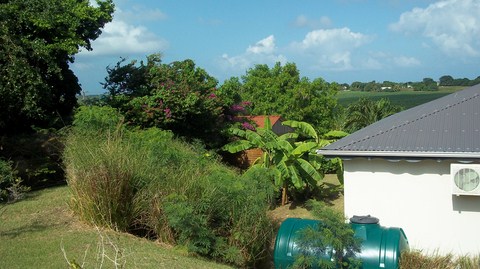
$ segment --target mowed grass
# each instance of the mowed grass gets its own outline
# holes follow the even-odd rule
[[[125,266],[117,268],[232,268],[227,266],[188,256],[180,250],[130,235],[106,230],[100,230],[78,221],[72,214],[68,206],[70,196],[68,187],[64,186],[29,193],[27,199],[13,204],[0,204],[0,268],[68,268],[62,249],[63,248],[69,260],[74,260],[85,268],[110,268],[115,268],[114,263],[108,259],[116,260],[119,264]]]
[[[337,96],[339,104],[346,106],[357,101],[361,98],[366,98],[374,100],[378,100],[382,98],[388,98],[392,104],[401,106],[406,109],[431,101],[455,92],[466,88],[462,86],[453,86],[451,87],[442,87],[437,91],[425,91],[421,92],[417,91],[410,91],[388,92],[370,92],[348,91],[343,91],[339,92]]]

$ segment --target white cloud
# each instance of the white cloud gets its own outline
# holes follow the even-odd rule
[[[322,28],[327,28],[331,26],[332,22],[330,18],[326,16],[323,16],[318,19],[311,19],[304,15],[299,15],[294,22],[294,25],[298,27]]]
[[[417,59],[413,57],[402,56],[398,56],[393,58],[393,61],[396,66],[403,67],[409,67],[416,66],[420,65],[420,61]]]
[[[236,56],[229,56],[228,54],[224,53],[221,58],[221,64],[224,69],[233,69],[238,71],[242,71],[247,69],[251,67],[256,64],[272,64],[277,62],[281,62],[283,64],[287,62],[286,57],[282,55],[277,53],[277,48],[275,44],[275,39],[273,35],[271,35],[249,46],[244,53]]]
[[[384,64],[380,60],[373,58],[370,57],[362,63],[362,67],[363,69],[374,70],[380,70],[384,68]]]
[[[414,57],[401,55],[392,55],[394,54],[378,51],[369,53],[368,59],[364,60],[361,65],[363,69],[380,70],[395,67],[405,68],[409,68],[421,65],[421,61]]]
[[[93,51],[82,50],[78,55],[85,56],[114,55],[115,56],[128,56],[132,54],[144,54],[164,51],[168,46],[168,42],[157,36],[142,25],[134,25],[129,22],[154,21],[163,20],[167,19],[167,15],[157,8],[150,8],[139,5],[135,5],[128,9],[122,9],[117,5],[112,22],[106,24],[102,31],[102,33],[98,39],[92,42]],[[95,1],[90,0],[91,4]]]
[[[301,42],[295,42],[290,45],[293,52],[302,56],[313,62],[312,64],[319,69],[344,70],[352,69],[352,52],[357,48],[371,41],[372,38],[364,34],[352,32],[349,28],[339,28],[335,29],[325,29],[310,31]]]
[[[84,51],[80,52],[80,55],[90,56],[105,55],[112,55],[125,56],[129,54],[144,53],[152,53],[164,50],[168,47],[168,43],[149,31],[148,29],[142,26],[134,26],[122,21],[115,20],[106,25],[100,37],[92,43],[93,52]]]
[[[272,54],[275,50],[275,40],[273,35],[271,35],[259,41],[254,45],[247,48],[247,53],[258,54]]]
[[[430,5],[426,8],[415,8],[411,11],[403,13],[400,17],[399,21],[389,26],[391,30],[405,33],[411,35],[420,35],[430,39],[432,43],[447,55],[457,57],[480,57],[480,16],[480,1],[476,0],[443,0]]]

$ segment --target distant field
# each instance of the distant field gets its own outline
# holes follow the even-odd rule
[[[374,100],[378,100],[382,98],[388,98],[392,104],[399,105],[406,109],[428,102],[465,88],[466,87],[460,86],[450,87],[442,87],[439,91],[427,92],[406,91],[392,92],[368,92],[346,91],[339,92],[338,96],[338,100],[341,105],[346,106],[354,102],[363,97],[368,98]]]

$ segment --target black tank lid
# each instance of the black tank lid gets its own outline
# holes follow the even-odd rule
[[[369,216],[371,215],[363,216],[358,216],[354,215],[354,216],[350,218],[350,222],[352,223],[361,224],[377,224],[379,223],[379,219],[375,217]]]

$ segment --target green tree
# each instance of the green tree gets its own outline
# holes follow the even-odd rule
[[[355,237],[355,232],[345,220],[343,214],[337,212],[321,203],[316,201],[310,200],[307,204],[311,209],[312,215],[321,221],[317,227],[307,227],[299,232],[298,245],[301,253],[295,258],[295,262],[292,268],[308,268],[345,269],[356,269],[361,268],[361,260],[355,256],[361,251],[361,240]],[[324,257],[332,257],[328,260]]]
[[[375,81],[371,81],[371,82],[366,83],[364,90],[365,91],[379,91],[381,88],[379,84]]]
[[[230,80],[220,87],[220,91],[224,91],[224,87],[230,90],[235,89],[235,93],[240,95],[242,101],[252,101],[250,112],[254,115],[280,115],[289,120],[303,121],[311,123],[319,133],[323,133],[331,129],[333,124],[333,118],[337,104],[335,96],[339,87],[336,83],[330,84],[319,78],[312,81],[305,77],[301,78],[298,69],[294,63],[288,63],[283,66],[277,62],[271,69],[266,65],[257,65],[253,68],[249,69],[242,79],[243,84],[239,85],[239,79]]]
[[[242,89],[242,84],[239,79],[238,77],[231,77],[230,79],[226,80],[218,90],[218,94],[222,99],[224,101],[224,105],[229,107],[233,105],[237,104],[241,102],[241,98],[240,93]]]
[[[13,132],[27,130],[32,125],[47,127],[54,125],[56,120],[68,117],[76,104],[76,94],[80,93],[81,88],[76,77],[68,65],[74,62],[74,55],[79,52],[80,48],[91,50],[91,41],[96,39],[101,33],[101,29],[107,22],[111,21],[114,9],[113,0],[97,1],[98,7],[91,6],[88,0],[5,0],[0,2],[0,93],[1,97],[0,102],[0,132]]]
[[[264,128],[259,128],[255,131],[233,128],[231,133],[242,139],[231,142],[222,148],[231,153],[239,152],[247,149],[258,148],[264,151],[262,155],[248,170],[253,170],[261,168],[267,168],[271,170],[275,176],[275,186],[282,189],[282,205],[285,205],[287,201],[287,190],[291,187],[300,190],[306,188],[315,188],[323,178],[321,170],[321,161],[320,156],[313,151],[326,143],[320,139],[312,126],[306,122],[288,121],[284,122],[284,124],[295,128],[296,133],[289,133],[279,136],[274,133],[271,128],[271,124],[267,116],[265,120]],[[308,140],[296,141],[301,136],[311,138]]]
[[[443,75],[445,76],[440,77],[439,81],[439,85],[442,86],[452,86],[454,85],[454,81],[453,77],[448,75]]]
[[[285,108],[285,102],[288,102],[287,98],[287,92],[293,89],[300,81],[300,76],[295,64],[291,63],[287,63],[284,67],[278,61],[271,69],[265,64],[255,66],[255,67],[248,70],[246,75],[242,77],[243,83],[241,94],[242,100],[253,102],[252,113],[258,115],[266,115],[281,114]]]
[[[422,81],[425,86],[427,90],[431,91],[435,91],[438,90],[438,86],[437,82],[430,78],[424,78],[423,81]]]
[[[469,86],[473,86],[479,84],[480,84],[480,76],[477,76],[474,80],[470,81],[470,82]]]
[[[348,115],[347,119],[345,123],[345,127],[348,131],[353,132],[365,127],[378,121],[384,118],[394,114],[402,110],[402,108],[398,106],[392,104],[389,100],[385,98],[375,101],[366,98],[362,98],[358,101],[348,106],[346,110],[346,114]]]
[[[415,91],[437,91],[438,89],[438,87],[437,82],[430,78],[425,78],[421,81],[423,82],[418,82],[413,84],[413,87]]]
[[[364,83],[356,81],[351,84],[351,89],[355,91],[364,91],[366,83]]]

